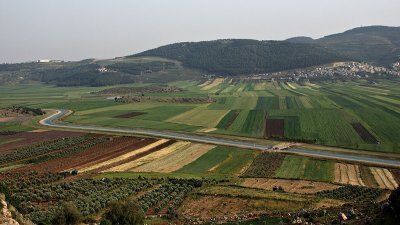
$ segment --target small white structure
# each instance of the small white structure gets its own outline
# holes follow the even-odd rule
[[[37,61],[39,62],[37,63],[49,63],[52,61],[48,59],[41,59]]]

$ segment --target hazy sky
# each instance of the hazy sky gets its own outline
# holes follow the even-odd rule
[[[400,26],[400,0],[0,0],[0,62],[20,62],[41,59],[53,59],[76,60],[87,58],[112,58],[116,56],[123,56],[167,44],[184,41],[192,41],[209,40],[225,38],[247,38],[263,40],[279,40],[301,35],[310,36],[315,38],[334,33],[342,32],[348,29],[361,26],[374,25]]]

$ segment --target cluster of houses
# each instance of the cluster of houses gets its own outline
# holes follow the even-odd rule
[[[396,72],[400,73],[400,62],[395,62],[397,63],[394,63],[392,67],[393,67],[393,70],[398,71]]]
[[[282,80],[298,81],[303,80],[327,79],[332,78],[341,78],[341,77],[353,79],[368,78],[372,76],[400,76],[399,70],[400,66],[400,63],[394,64],[393,68],[389,68],[374,66],[367,63],[359,62],[341,62],[323,66],[309,68],[286,71],[271,73],[258,74],[252,76],[253,79],[274,78]]]

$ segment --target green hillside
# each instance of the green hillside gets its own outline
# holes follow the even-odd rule
[[[337,61],[344,61],[346,58],[335,52],[326,48],[317,45],[303,44],[297,44],[279,41],[265,41],[234,39],[221,40],[198,42],[190,42],[178,43],[164,46],[137,54],[129,57],[150,56],[162,57],[180,61],[187,67],[221,75],[233,75],[261,73],[300,68],[329,63]]]
[[[285,40],[292,43],[313,43],[333,49],[350,58],[357,61],[364,61],[381,65],[387,66],[399,60],[400,52],[400,27],[372,26],[362,27],[352,29],[344,32],[323,37],[315,40],[305,37],[298,37]]]

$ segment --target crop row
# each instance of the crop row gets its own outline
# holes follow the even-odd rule
[[[84,142],[93,137],[89,135],[85,135],[85,136],[66,138],[59,139],[51,141],[42,142],[38,144],[20,148],[16,149],[12,152],[1,156],[0,160],[0,164],[14,161],[21,160],[33,157],[40,155],[46,154],[53,151],[63,149],[72,146],[80,144]]]
[[[374,201],[378,196],[382,194],[382,190],[380,189],[372,188],[361,186],[346,185],[334,190],[327,190],[320,192],[316,193],[316,195],[321,197],[338,199],[357,201],[361,202]]]
[[[28,188],[19,188],[13,185],[14,189],[8,187],[8,197],[19,210],[22,213],[29,217],[34,222],[38,224],[49,224],[60,206],[62,202],[73,202],[84,216],[95,213],[104,208],[110,203],[118,200],[125,199],[133,194],[147,189],[162,181],[160,180],[151,180],[143,179],[139,180],[123,179],[104,179],[100,180],[88,179],[83,179],[70,182],[53,182],[41,184],[37,183]]]
[[[39,156],[35,158],[28,160],[29,163],[37,163],[57,158],[62,158],[70,155],[76,153],[83,151],[89,148],[107,141],[105,138],[93,138],[83,143],[76,145],[72,145],[67,147],[61,151],[57,151],[51,152],[45,155]]]
[[[146,193],[138,198],[141,204],[144,211],[147,212],[151,209],[154,208],[154,213],[158,214],[163,211],[169,214],[173,213],[178,206],[182,203],[186,195],[190,192],[196,187],[200,187],[203,183],[201,181],[193,180],[181,180],[173,179],[168,182],[162,185],[158,188]]]
[[[242,177],[254,177],[265,178],[274,176],[275,172],[281,165],[285,157],[284,155],[277,153],[273,153],[263,152],[256,157],[250,166],[242,175]]]

